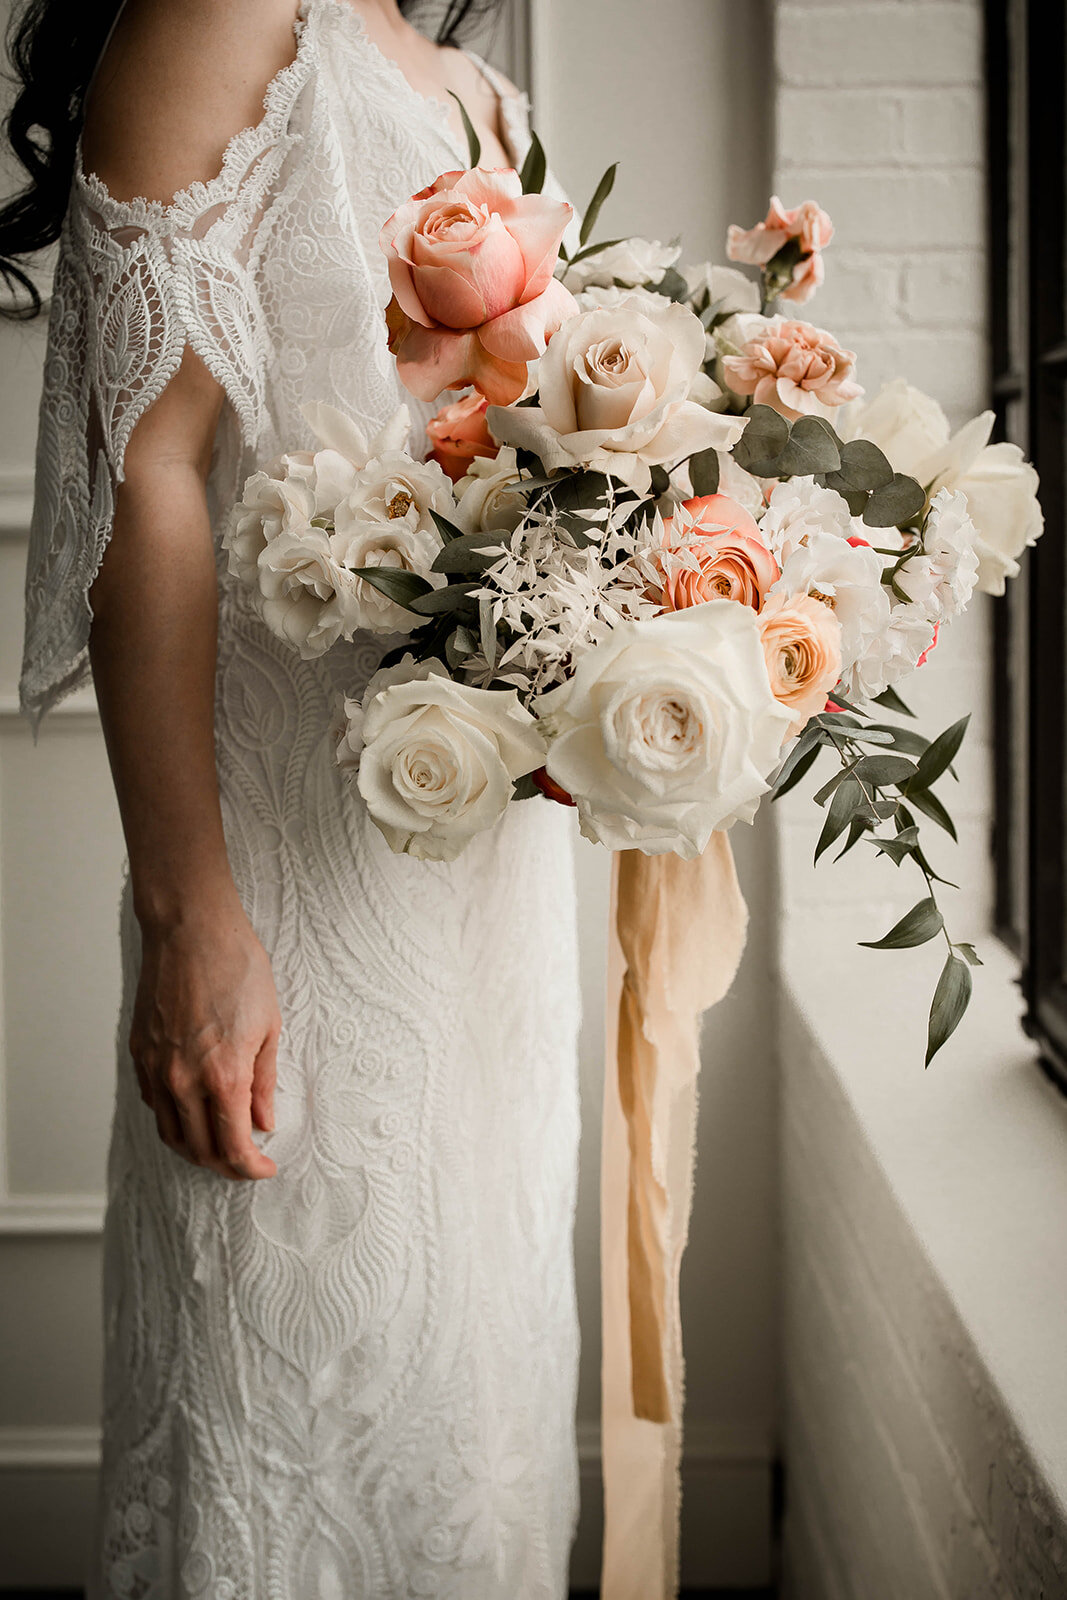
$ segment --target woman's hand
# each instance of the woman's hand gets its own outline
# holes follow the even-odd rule
[[[142,965],[129,1042],[144,1102],[153,1110],[162,1142],[187,1160],[233,1180],[273,1177],[278,1168],[253,1142],[251,1129],[272,1130],[277,1048],[281,1022],[270,963],[245,914],[234,890],[217,900],[201,899],[194,913],[162,922],[142,921]]]

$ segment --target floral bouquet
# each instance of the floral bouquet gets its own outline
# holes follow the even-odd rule
[[[727,256],[759,272],[708,264],[679,267],[680,248],[637,238],[589,242],[615,174],[607,171],[568,250],[569,205],[544,194],[545,158],[536,138],[522,172],[482,169],[473,135],[470,171],[447,173],[397,209],[380,233],[393,291],[386,317],[399,378],[422,401],[465,390],[428,423],[429,460],[408,454],[406,409],[373,438],[327,404],[304,408],[319,448],[285,455],[249,479],[225,534],[231,571],[249,587],[267,625],[307,658],[342,647],[359,629],[402,636],[360,695],[346,699],[336,758],[393,850],[448,861],[513,802],[541,796],[576,808],[582,834],[612,849],[700,857],[712,837],[795,785],[827,749],[837,766],[814,799],[826,811],[815,853],[866,845],[922,876],[923,897],[874,948],[915,946],[945,931],[920,822],[954,830],[935,785],[951,773],[967,718],[930,740],[898,718],[911,716],[895,685],[922,663],[977,588],[996,594],[1042,526],[1034,472],[1012,444],[989,444],[989,412],[952,436],[938,403],[898,380],[864,406],[853,355],[828,332],[789,313],[816,293],[833,226],[813,201],[788,211],[774,198],[765,222],[728,231]],[[927,1061],[954,1029],[968,1001],[974,949],[945,936],[948,954],[932,1002]]]

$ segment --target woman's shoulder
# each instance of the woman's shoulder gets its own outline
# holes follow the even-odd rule
[[[116,200],[139,198],[166,201],[192,183],[217,174],[231,137],[261,120],[265,88],[292,61],[296,51],[295,0],[132,0],[128,0],[96,71],[87,104],[82,140],[84,168],[96,174]]]

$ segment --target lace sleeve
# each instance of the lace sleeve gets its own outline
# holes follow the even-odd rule
[[[196,183],[166,204],[146,201],[116,202],[96,177],[77,171],[61,243],[52,301],[39,421],[34,501],[26,581],[26,628],[19,701],[35,730],[46,711],[88,678],[89,594],[111,534],[117,487],[123,480],[125,452],[135,425],[172,379],[189,346],[225,389],[229,426],[235,421],[244,447],[257,453],[271,445],[265,393],[272,347],[256,284],[279,198],[294,183],[294,154],[301,140],[297,110],[308,69],[298,42],[297,58],[270,83],[262,120],[230,141],[221,171],[207,183]]]

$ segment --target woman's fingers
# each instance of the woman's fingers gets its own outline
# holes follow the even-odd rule
[[[256,1147],[252,1137],[251,1096],[239,1090],[225,1095],[212,1097],[207,1103],[211,1120],[215,1143],[221,1156],[236,1177],[247,1179],[262,1179],[274,1176],[277,1171],[276,1164]]]
[[[180,1097],[175,1097],[185,1142],[185,1155],[194,1163],[226,1174],[226,1163],[215,1143],[213,1128],[206,1101],[194,1090],[189,1090]]]
[[[157,1084],[152,1088],[150,1104],[156,1118],[159,1135],[163,1143],[177,1154],[188,1158],[182,1126],[175,1101],[169,1091],[161,1084]]]
[[[254,1063],[251,1098],[251,1113],[254,1126],[264,1132],[272,1132],[275,1126],[274,1107],[279,1032],[276,1026],[265,1039]]]

